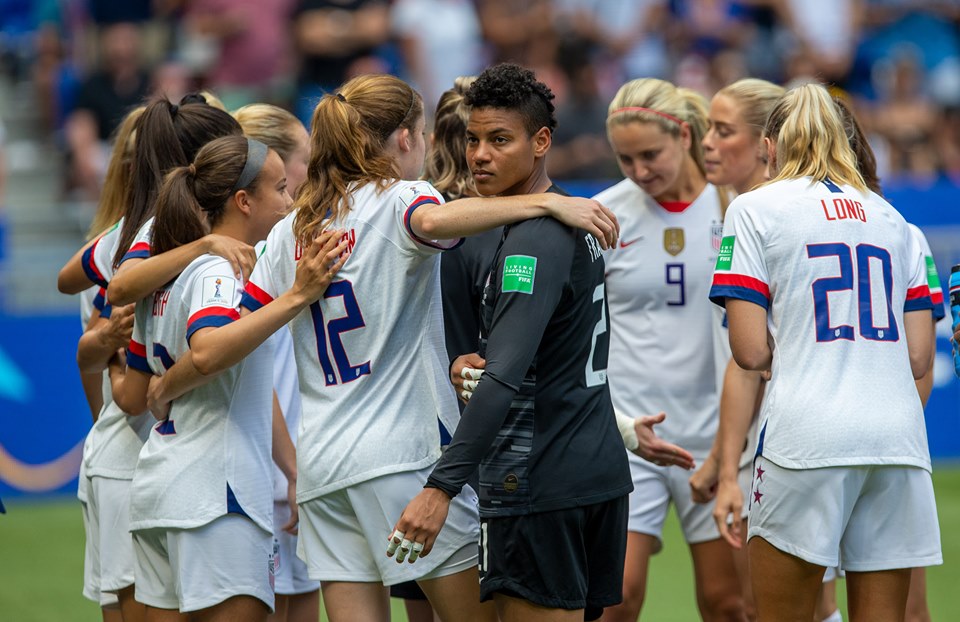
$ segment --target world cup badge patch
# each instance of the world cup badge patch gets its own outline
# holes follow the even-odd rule
[[[202,285],[202,306],[231,306],[235,288],[235,279],[224,276],[211,276],[209,277],[204,277]]]
[[[663,242],[664,248],[670,255],[675,256],[684,250],[685,242],[684,230],[681,228],[668,228],[664,230],[664,235]]]
[[[723,223],[715,221],[711,225],[711,244],[714,251],[719,251],[721,245],[723,230]]]

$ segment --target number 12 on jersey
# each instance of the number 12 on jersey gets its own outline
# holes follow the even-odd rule
[[[346,314],[347,315],[326,321],[319,303],[315,302],[309,305],[317,339],[317,349],[319,361],[324,374],[326,386],[338,385],[338,373],[340,383],[347,383],[371,373],[370,360],[355,366],[351,365],[343,344],[341,334],[348,331],[364,328],[365,324],[360,308],[353,291],[352,284],[348,281],[338,281],[331,283],[324,294],[325,299],[341,296]],[[336,364],[337,374],[334,373],[334,363]],[[333,356],[333,362],[330,358],[331,352]]]
[[[892,304],[892,263],[889,250],[867,244],[856,245],[856,267],[853,263],[853,253],[848,245],[843,243],[825,243],[807,245],[807,256],[811,259],[837,257],[840,269],[839,276],[816,279],[812,285],[817,341],[854,340],[854,327],[846,324],[831,326],[828,293],[854,290],[855,285],[857,292],[859,334],[865,339],[877,341],[898,341],[899,332]],[[880,268],[879,275],[886,306],[886,326],[876,326],[873,305],[873,287],[875,275],[871,268],[871,259]]]

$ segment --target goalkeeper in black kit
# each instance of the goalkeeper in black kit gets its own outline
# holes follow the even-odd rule
[[[627,494],[633,489],[623,442],[616,424],[606,379],[609,325],[604,289],[604,263],[599,242],[583,230],[570,228],[547,216],[507,226],[489,269],[480,312],[481,331],[478,355],[485,360],[485,372],[473,393],[451,442],[421,493],[408,505],[390,537],[389,555],[401,544],[414,551],[411,557],[427,555],[445,520],[447,506],[479,465],[481,534],[480,551],[481,600],[494,599],[501,620],[596,619],[604,607],[620,603],[628,510]],[[482,195],[517,195],[559,190],[547,177],[545,160],[556,124],[552,94],[530,71],[506,63],[484,71],[465,95],[471,111],[467,128],[467,160]]]

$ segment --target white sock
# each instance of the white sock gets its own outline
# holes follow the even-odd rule
[[[826,618],[821,621],[823,622],[843,622],[843,618],[839,609],[837,609],[831,615]]]

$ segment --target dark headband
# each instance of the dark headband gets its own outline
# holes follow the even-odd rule
[[[268,147],[263,143],[254,139],[247,138],[248,148],[246,161],[238,179],[232,189],[231,194],[247,187],[254,181],[264,165],[268,151]]]

